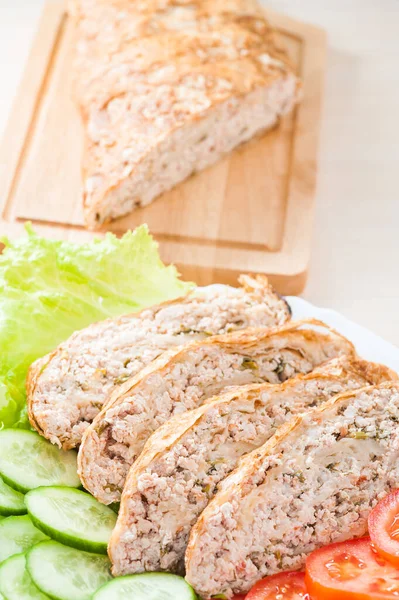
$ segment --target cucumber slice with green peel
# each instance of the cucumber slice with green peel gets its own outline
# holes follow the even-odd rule
[[[74,450],[62,451],[40,436],[32,431],[15,429],[6,429],[0,432],[0,474],[6,483],[15,489],[24,493],[30,490],[41,486],[62,485],[75,488],[80,487],[80,482],[77,472],[77,454]]]
[[[27,554],[27,568],[34,583],[42,592],[54,600],[90,600],[94,592],[111,578],[110,568],[111,564],[107,556],[100,555],[86,552],[65,546],[55,541],[47,541],[34,546]]]
[[[28,515],[23,516],[15,516],[9,517],[0,522],[0,564],[13,555],[25,552],[34,545],[49,538],[45,534],[34,526]]]
[[[192,587],[183,578],[173,574],[153,572],[127,576],[116,578],[109,582],[99,589],[93,596],[93,600],[196,600],[197,597]]]
[[[24,500],[24,495],[9,486],[0,478],[0,516],[22,515],[27,513],[27,509]]]
[[[120,507],[120,503],[118,502],[116,502],[109,505],[109,507],[117,514],[119,513]]]
[[[44,595],[34,584],[26,568],[26,559],[24,554],[18,554],[6,560],[0,567],[0,590],[5,600],[47,600],[48,596]]]
[[[25,497],[26,505],[30,516],[34,524],[45,533],[54,539],[69,546],[90,552],[106,554],[108,542],[116,523],[117,516],[112,509],[100,503],[88,493],[71,488],[61,487],[42,487],[28,493]]]

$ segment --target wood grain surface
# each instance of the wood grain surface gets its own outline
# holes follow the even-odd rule
[[[159,243],[162,257],[166,261],[176,263],[183,275],[202,284],[216,281],[234,283],[239,272],[259,272],[268,274],[281,293],[300,294],[305,284],[310,255],[317,162],[317,153],[325,60],[326,39],[322,30],[274,13],[268,13],[304,82],[304,100],[291,116],[284,118],[279,127],[239,149],[218,164],[195,176],[158,199],[153,204],[109,225],[108,229],[119,235],[145,221]],[[81,182],[82,126],[71,95],[72,28],[61,2],[46,5],[0,151],[0,189],[1,229],[8,233],[19,232],[25,220],[30,220],[39,232],[55,237],[83,240],[95,235],[84,229],[81,206]]]

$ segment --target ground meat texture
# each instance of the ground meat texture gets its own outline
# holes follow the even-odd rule
[[[31,424],[43,435],[56,444],[67,450],[80,444],[83,433],[115,389],[166,350],[191,341],[246,328],[259,326],[272,327],[283,325],[290,317],[290,309],[286,302],[277,295],[264,277],[240,276],[241,287],[235,288],[223,285],[213,285],[203,288],[198,288],[185,297],[147,309],[138,314],[129,315],[100,322],[74,334],[51,354],[33,365],[28,376],[28,402]]]
[[[186,577],[202,598],[208,598],[221,593],[228,599],[235,593],[245,592],[259,579],[277,572],[303,568],[306,556],[314,550],[327,544],[364,535],[367,529],[367,518],[370,511],[385,494],[397,486],[399,445],[399,383],[389,382],[337,396],[319,408],[286,424],[263,446],[245,457],[237,470],[224,480],[218,493],[201,515],[191,532],[186,558]]]
[[[100,501],[107,504],[119,501],[129,468],[138,456],[151,433],[173,416],[198,407],[207,399],[228,386],[267,382],[280,383],[300,373],[308,373],[325,361],[341,355],[354,353],[353,346],[344,338],[333,332],[323,333],[314,327],[314,322],[310,321],[289,325],[274,331],[259,329],[217,337],[194,343],[164,355],[130,382],[126,383],[94,421],[84,436],[79,454],[79,471],[84,486]]]
[[[184,557],[190,531],[200,514],[217,491],[218,485],[237,465],[238,460],[245,454],[257,448],[268,440],[278,427],[297,414],[322,403],[340,392],[395,377],[388,369],[362,361],[343,358],[330,361],[314,373],[296,377],[280,385],[261,384],[241,387],[210,400],[201,407],[182,416],[174,417],[157,430],[148,441],[140,457],[130,470],[124,490],[117,524],[110,542],[109,551],[115,576],[146,571],[166,570],[182,574],[184,570]]]

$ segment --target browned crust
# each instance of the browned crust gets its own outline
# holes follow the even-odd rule
[[[44,432],[37,421],[34,414],[33,407],[33,399],[38,379],[45,368],[53,356],[57,353],[58,348],[51,353],[37,360],[29,367],[26,379],[27,403],[28,416],[30,424],[40,435],[45,436]]]
[[[273,28],[268,21],[264,11],[256,0],[192,0],[188,3],[191,14],[186,27],[178,29],[175,25],[184,23],[183,17],[177,18],[172,15],[171,22],[164,17],[170,16],[176,6],[175,0],[167,0],[163,3],[149,1],[139,4],[130,0],[85,2],[85,0],[69,2],[68,13],[75,22],[78,40],[85,42],[85,52],[78,66],[77,79],[89,73],[93,65],[103,68],[103,72],[118,60],[120,65],[129,62],[135,63],[135,74],[145,74],[154,63],[160,65],[178,60],[184,55],[184,64],[188,65],[190,72],[198,65],[202,63],[196,42],[202,39],[214,48],[218,40],[207,40],[209,36],[227,33],[240,39],[241,43],[247,41],[249,45],[247,52],[243,53],[246,59],[250,60],[255,49],[259,49],[273,58],[282,62],[287,69],[293,71],[294,67],[285,48],[279,45]],[[210,68],[217,75],[220,58],[228,58],[222,54],[216,64],[214,60],[205,61],[204,68]],[[106,22],[108,26],[107,35],[102,35],[101,29]],[[139,48],[139,61],[134,61],[135,53]],[[119,19],[123,10],[124,20]],[[86,30],[90,24],[90,33]]]
[[[206,521],[222,504],[226,502],[234,495],[235,498],[244,497],[247,493],[247,478],[261,469],[264,459],[271,454],[275,453],[281,443],[287,440],[289,436],[303,425],[305,419],[309,420],[309,414],[313,415],[310,423],[318,424],[322,421],[324,413],[332,409],[339,404],[344,403],[362,393],[377,389],[395,389],[399,391],[399,383],[395,381],[389,381],[373,386],[367,386],[337,395],[322,405],[301,416],[297,416],[288,423],[282,426],[270,440],[256,450],[242,458],[237,468],[229,475],[220,491],[211,501],[202,513],[191,531],[190,537],[186,552],[186,570],[189,574],[197,540],[206,530]]]
[[[348,368],[354,372],[359,374],[367,380],[370,385],[375,386],[381,383],[389,381],[397,381],[399,378],[397,373],[388,367],[384,365],[356,358],[350,364]]]

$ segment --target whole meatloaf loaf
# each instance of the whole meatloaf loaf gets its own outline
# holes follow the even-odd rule
[[[141,312],[99,322],[75,333],[52,353],[33,364],[29,371],[27,383],[29,416],[32,426],[54,443],[66,449],[78,446],[84,431],[100,410],[112,391],[169,348],[214,335],[257,326],[273,327],[284,324],[290,317],[289,305],[269,285],[266,276],[243,276],[239,279],[241,286],[237,288],[224,285],[212,285],[202,288],[196,288],[185,297],[146,309]]]
[[[239,145],[275,125],[281,116],[291,110],[298,98],[299,83],[284,52],[276,43],[273,32],[258,4],[251,0],[76,0],[70,3],[70,12],[77,25],[76,96],[83,116],[86,138],[83,170],[84,184],[84,208],[87,225],[92,228],[148,203],[192,174],[205,168]]]
[[[210,400],[197,409],[174,417],[157,430],[148,440],[139,458],[131,468],[125,484],[117,523],[109,543],[109,555],[113,564],[114,575],[163,570],[183,573],[185,552],[191,527],[217,491],[218,485],[236,466],[241,457],[262,445],[275,433],[276,429],[296,415],[322,403],[338,393],[391,379],[397,379],[397,375],[385,367],[357,359],[343,357],[329,362],[307,375],[300,375],[279,385],[264,384],[239,387]]]
[[[336,396],[321,407],[294,419],[285,425],[263,446],[244,457],[237,469],[222,482],[220,490],[201,515],[192,530],[186,554],[186,577],[202,598],[220,597],[229,598],[235,593],[247,592],[260,578],[282,571],[301,569],[308,554],[321,546],[362,536],[367,532],[367,516],[380,498],[398,485],[399,431],[399,383],[389,382]]]
[[[179,349],[167,352],[115,392],[112,399],[95,419],[84,435],[79,453],[79,473],[83,484],[97,499],[106,504],[119,501],[129,468],[139,455],[151,433],[171,417],[200,406],[207,399],[229,386],[266,382],[279,384],[299,373],[307,373],[327,360],[344,355],[355,356],[354,348],[348,340],[325,327],[324,332],[317,327],[320,323],[311,320],[287,325],[272,331],[264,328],[252,329],[193,343]]]

